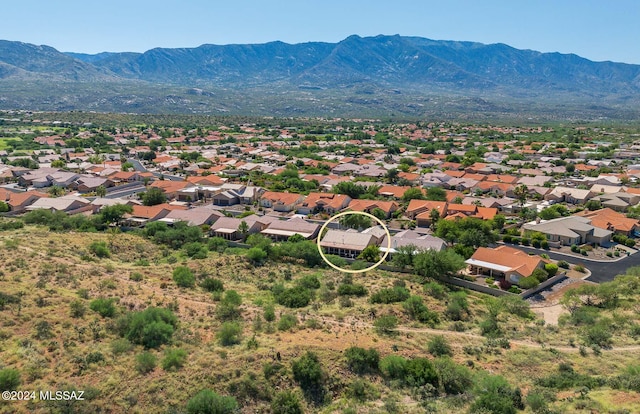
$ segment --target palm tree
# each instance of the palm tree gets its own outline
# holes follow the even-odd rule
[[[514,189],[514,193],[516,197],[520,202],[521,208],[525,204],[528,194],[528,188],[525,184],[521,184]]]

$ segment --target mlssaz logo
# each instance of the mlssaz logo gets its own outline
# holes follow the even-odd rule
[[[40,400],[64,401],[83,400],[84,391],[40,391]]]

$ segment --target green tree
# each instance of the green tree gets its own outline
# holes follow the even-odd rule
[[[66,162],[63,160],[58,159],[51,162],[51,167],[54,168],[63,168],[66,166]]]
[[[429,187],[427,190],[426,194],[426,198],[427,200],[436,201],[446,201],[447,199],[447,195],[445,190],[439,187]]]
[[[421,200],[425,198],[424,194],[421,189],[417,188],[408,188],[404,193],[402,197],[402,201],[408,202],[411,200],[416,199]]]
[[[352,228],[353,229],[360,230],[368,228],[372,226],[372,221],[369,217],[359,214],[355,213],[353,214],[348,214],[340,218],[340,224],[344,227]]]
[[[388,183],[395,184],[398,180],[399,176],[399,172],[397,168],[392,168],[387,171],[386,178]]]
[[[528,188],[526,185],[522,184],[517,186],[516,186],[514,190],[514,194],[519,201],[521,206],[523,206],[526,202],[528,195]]]
[[[118,224],[122,219],[125,214],[133,212],[133,208],[131,205],[123,204],[118,204],[111,206],[105,206],[100,209],[99,216],[103,222],[109,224],[113,223]]]
[[[0,201],[0,213],[8,212],[10,209],[9,205],[3,201]]]
[[[145,192],[141,194],[143,205],[148,206],[152,206],[164,203],[168,200],[163,190],[157,187],[152,187]]]
[[[378,246],[376,245],[370,245],[366,247],[365,247],[361,253],[358,257],[358,258],[368,262],[373,263],[378,262],[380,259],[380,251]]]
[[[186,409],[188,414],[235,414],[238,410],[238,403],[234,397],[226,396],[221,396],[214,392],[208,389],[203,389],[188,401]]]
[[[49,195],[50,195],[53,197],[57,197],[61,196],[65,194],[65,189],[57,185],[53,185],[48,191]]]
[[[449,249],[439,251],[429,250],[417,254],[413,260],[415,272],[425,279],[437,279],[453,275],[466,266],[464,258]]]
[[[96,188],[95,192],[98,197],[103,197],[106,195],[107,191],[104,185],[101,185]]]

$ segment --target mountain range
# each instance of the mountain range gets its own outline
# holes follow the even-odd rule
[[[594,62],[576,55],[519,50],[504,44],[484,44],[472,42],[440,41],[417,37],[391,36],[360,37],[353,35],[337,43],[312,42],[297,44],[279,42],[239,45],[204,45],[193,48],[156,48],[143,53],[102,53],[98,54],[62,53],[51,47],[0,40],[0,109],[113,111],[118,112],[236,114],[282,116],[374,116],[380,117],[469,116],[499,116],[587,118],[636,118],[640,112],[640,65],[609,62]]]

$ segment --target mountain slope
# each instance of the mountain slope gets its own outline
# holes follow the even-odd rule
[[[63,108],[100,110],[197,113],[204,112],[226,112],[267,115],[388,114],[421,115],[442,112],[464,113],[467,109],[479,112],[491,107],[510,112],[547,106],[546,112],[555,112],[555,106],[581,114],[581,108],[604,108],[606,117],[617,111],[637,111],[640,103],[640,65],[606,62],[593,62],[575,55],[519,50],[503,44],[488,45],[471,42],[439,41],[416,37],[390,36],[361,37],[353,35],[337,43],[311,42],[291,45],[281,42],[241,45],[204,45],[193,48],[156,48],[143,53],[102,53],[94,55],[58,52],[54,48],[0,40],[0,106],[6,108],[36,105],[32,109],[58,109],[56,102],[64,101]]]

